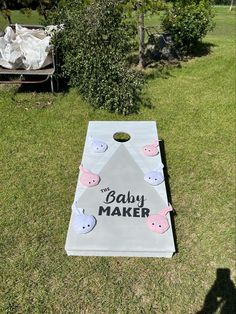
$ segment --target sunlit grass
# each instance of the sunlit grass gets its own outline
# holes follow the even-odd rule
[[[16,86],[10,87],[0,86],[0,131],[1,163],[0,174],[1,190],[0,207],[2,211],[1,229],[2,233],[1,250],[4,261],[2,265],[2,313],[180,313],[195,313],[201,309],[205,297],[216,277],[216,268],[227,268],[231,269],[231,279],[236,277],[234,265],[234,226],[233,215],[235,194],[234,141],[235,62],[234,57],[235,41],[234,13],[223,7],[216,11],[216,28],[204,41],[213,44],[210,54],[182,63],[182,67],[174,69],[164,78],[155,73],[154,78],[149,80],[146,91],[153,104],[152,108],[142,107],[139,114],[125,117],[94,109],[82,99],[76,90],[72,89],[67,93],[54,96],[49,93],[18,92]],[[178,252],[171,260],[134,258],[66,257],[64,245],[76,183],[86,132],[88,120],[156,120],[160,138],[164,139],[173,206],[178,214],[174,217]]]

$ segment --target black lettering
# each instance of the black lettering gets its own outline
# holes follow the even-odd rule
[[[106,197],[106,201],[104,201],[105,204],[109,204],[113,202],[114,202],[115,198],[115,191],[113,190],[109,192]],[[111,198],[111,200],[108,199]]]
[[[138,207],[143,207],[144,205],[145,198],[144,200],[144,195],[140,196],[138,194],[137,198],[138,204],[137,203]]]
[[[148,217],[149,215],[150,209],[146,208],[142,208],[142,217]]]
[[[135,198],[131,193],[130,195],[130,191],[128,191],[127,198],[128,199],[128,203],[134,203],[135,202]]]
[[[125,208],[127,207],[123,207],[123,216],[126,216],[131,217],[132,216],[130,212],[132,208],[131,207]]]
[[[124,194],[119,194],[116,199],[117,203],[122,203],[120,202],[125,203],[126,203],[125,196]]]
[[[114,215],[121,216],[121,213],[119,207],[115,207],[111,214],[111,216],[116,216]]]
[[[105,209],[103,206],[99,206],[99,210],[98,215],[102,215],[102,213],[106,213],[107,216],[110,216],[110,206],[107,206]]]
[[[133,217],[140,217],[140,208],[134,208],[133,211]]]
[[[101,189],[102,194],[103,193],[109,191],[110,189],[108,186],[107,188]]]

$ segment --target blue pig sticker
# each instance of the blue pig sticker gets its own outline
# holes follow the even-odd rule
[[[91,145],[92,149],[95,153],[103,153],[108,149],[108,145],[104,142],[98,139],[91,137],[90,136],[91,141]]]
[[[78,207],[77,202],[74,202],[72,206],[72,209],[75,215],[73,220],[72,222],[72,226],[76,233],[79,234],[85,234],[90,232],[94,228],[96,224],[96,220],[94,216],[92,215],[88,215],[84,214],[84,209]]]
[[[163,175],[162,168],[165,166],[161,163],[157,170],[153,170],[146,173],[144,177],[144,180],[150,184],[154,186],[156,186],[160,184],[164,181],[164,177]]]

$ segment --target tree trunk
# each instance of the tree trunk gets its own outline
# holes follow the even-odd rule
[[[3,0],[2,5],[2,7],[5,12],[5,17],[7,18],[9,25],[12,24],[11,15],[10,17],[10,12],[7,7],[6,2],[7,1]]]
[[[43,15],[44,19],[47,20],[47,16],[45,8],[42,2],[42,0],[39,1],[40,11],[41,15]]]
[[[145,48],[144,41],[145,36],[144,21],[144,13],[140,13],[139,18],[139,27],[138,25],[139,33],[139,66],[142,70],[143,69],[145,65],[144,58],[144,52]]]
[[[233,5],[234,4],[234,0],[231,0],[231,2],[230,9],[228,10],[232,11]]]

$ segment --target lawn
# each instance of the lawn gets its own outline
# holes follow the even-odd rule
[[[216,27],[203,42],[211,44],[211,52],[183,63],[181,68],[176,68],[162,75],[155,70],[147,85],[146,91],[153,104],[152,108],[142,107],[139,114],[124,117],[91,108],[73,88],[65,94],[53,96],[49,93],[23,92],[15,86],[11,87],[0,86],[0,128],[1,166],[0,171],[1,193],[0,203],[1,211],[1,244],[2,260],[1,267],[2,283],[1,313],[172,313],[195,313],[202,308],[205,298],[215,281],[217,270],[222,268],[230,271],[231,280],[236,280],[234,247],[235,227],[233,216],[235,201],[235,169],[234,164],[235,142],[234,138],[235,66],[234,56],[235,42],[235,12],[229,12],[228,7],[216,8]],[[160,137],[164,139],[172,201],[176,213],[174,217],[177,247],[178,251],[172,259],[89,257],[66,257],[64,245],[83,147],[88,120],[156,120]],[[212,310],[221,296],[229,301],[233,294],[230,283],[219,276],[214,293],[209,298],[209,306]],[[232,307],[224,313],[233,313]]]

